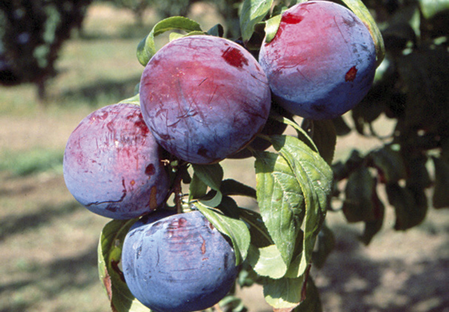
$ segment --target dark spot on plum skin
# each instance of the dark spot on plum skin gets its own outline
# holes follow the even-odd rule
[[[197,152],[197,154],[204,157],[208,157],[208,150],[206,148],[202,147],[200,147]]]
[[[298,15],[288,12],[287,12],[283,14],[282,18],[282,22],[286,23],[287,24],[296,24],[300,23],[303,19],[304,17],[300,15]]]
[[[87,207],[94,205],[97,205],[105,203],[111,203],[105,209],[109,211],[114,212],[118,210],[118,208],[112,204],[117,203],[119,203],[123,201],[127,194],[127,191],[124,178],[123,180],[122,178],[122,183],[123,189],[121,198],[115,201],[112,200],[99,202],[94,202],[84,205]]]
[[[321,112],[326,111],[326,106],[323,104],[315,104],[317,105],[313,105],[312,108],[314,110],[318,112]]]
[[[227,270],[228,266],[228,259],[229,255],[226,253],[224,256],[224,269]]]
[[[228,47],[223,53],[222,56],[225,61],[230,65],[238,68],[242,68],[244,64],[245,65],[248,66],[248,61],[240,50],[236,48],[232,47]]]
[[[155,174],[156,173],[155,166],[153,164],[149,164],[145,169],[145,174],[149,176],[151,176]]]
[[[204,255],[206,252],[206,240],[201,236],[200,236],[203,241],[202,242],[201,249],[201,253]]]
[[[355,77],[356,79],[357,70],[355,66],[354,66],[349,69],[349,70],[345,75],[345,80],[346,82],[350,81],[354,81]]]

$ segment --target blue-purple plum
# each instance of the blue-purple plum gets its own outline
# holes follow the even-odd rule
[[[127,234],[123,244],[122,255],[122,267],[125,280],[132,294],[143,304],[156,312],[183,312],[203,310],[214,305],[228,293],[234,284],[239,269],[235,264],[235,253],[230,243],[199,211],[187,212],[169,216],[165,213],[161,215],[157,211],[136,222]]]
[[[227,158],[232,159],[239,159],[248,158],[254,155],[248,147],[254,150],[259,151],[263,151],[267,149],[272,145],[271,142],[263,138],[256,137],[247,147],[232,155]],[[267,135],[267,136],[274,135],[279,135],[283,133],[287,127],[287,124],[283,123],[271,118],[269,118],[266,123],[260,134]],[[276,103],[272,103],[272,111],[279,115],[285,116],[292,119],[292,115],[284,110],[278,105]]]
[[[358,104],[368,92],[373,82],[376,66],[376,52],[372,37],[368,29],[356,15],[344,6],[328,1],[310,1],[294,5],[283,13],[277,33],[269,43],[264,42],[261,47],[259,55],[259,61],[268,78],[270,87],[278,103],[291,113],[305,118],[316,119],[330,119],[340,116]]]
[[[254,57],[241,46],[227,39],[204,35],[185,37],[172,41],[160,49],[149,61],[142,74],[140,86],[140,99],[144,119],[160,145],[178,158],[194,164],[208,164],[215,163],[242,149],[254,139],[266,123],[271,105],[271,94],[266,75]]]
[[[157,143],[143,120],[139,106],[131,104],[114,104],[98,109],[83,119],[69,137],[64,154],[63,169],[65,182],[68,189],[77,201],[96,214],[115,219],[129,219],[138,217],[154,210],[165,201],[169,188],[169,180],[168,175],[161,160],[162,149]]]

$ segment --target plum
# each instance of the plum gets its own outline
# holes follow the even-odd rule
[[[157,143],[143,120],[139,105],[130,104],[112,104],[96,110],[83,119],[69,137],[64,154],[63,165],[64,179],[68,189],[77,201],[96,214],[115,219],[128,219],[135,218],[154,210],[164,201],[169,189],[169,179],[168,174],[161,160],[162,149]]]
[[[266,73],[273,96],[285,109],[294,114],[305,118],[316,119],[330,119],[340,116],[358,104],[368,92],[373,82],[376,66],[376,54],[373,40],[368,29],[358,17],[348,9],[341,5],[327,1],[308,1],[293,6],[282,14],[279,28],[273,39],[268,43],[264,42],[261,47],[259,55],[259,62]]]
[[[235,254],[230,242],[198,211],[189,212],[168,216],[166,212],[161,213],[156,211],[136,222],[127,234],[123,243],[122,256],[122,267],[125,280],[132,294],[144,305],[157,312],[184,312],[201,310],[211,307],[224,297],[230,290],[234,283],[239,269],[235,264]]]
[[[246,50],[238,44],[223,38],[205,35],[195,35],[174,40],[163,47],[154,55],[145,68],[141,78],[140,89],[140,99],[144,119],[160,145],[173,155],[185,161],[196,164],[208,164],[215,163],[242,149],[254,139],[266,123],[271,105],[271,94],[266,75],[254,57]]]
[[[269,136],[272,135],[279,135],[283,133],[287,127],[287,124],[278,121],[274,119],[269,118],[261,132],[261,134]],[[257,137],[247,146],[257,151],[263,151],[267,149],[272,145],[270,141],[259,137]],[[239,159],[248,158],[254,155],[252,153],[248,148],[244,148],[238,152],[227,157],[230,159]],[[279,115],[285,116],[291,119],[293,116],[280,107],[277,103],[272,102],[271,111]]]

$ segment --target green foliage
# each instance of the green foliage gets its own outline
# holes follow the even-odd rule
[[[449,67],[440,65],[449,63],[448,43],[449,30],[447,22],[449,18],[449,1],[411,1],[404,3],[396,1],[390,7],[380,6],[376,0],[366,4],[377,16],[386,13],[380,21],[386,52],[385,59],[378,69],[373,87],[365,98],[351,113],[355,131],[361,135],[378,139],[383,146],[362,155],[356,151],[347,160],[333,164],[335,179],[335,196],[343,201],[342,209],[348,221],[365,223],[365,230],[359,239],[367,245],[382,227],[384,217],[385,203],[377,196],[383,187],[388,199],[388,203],[394,207],[396,218],[394,229],[404,231],[418,225],[425,219],[428,209],[428,203],[432,202],[435,208],[449,207],[447,196],[447,154],[449,106],[449,92],[446,86],[449,81]],[[393,132],[386,136],[379,136],[374,126],[375,121],[382,117],[386,117],[395,121]],[[338,120],[339,128],[344,130],[339,134],[346,135],[350,127]],[[434,185],[432,197],[428,199],[427,189]],[[340,189],[337,185],[341,181],[347,181],[344,189]]]
[[[129,311],[142,312],[149,310],[139,302],[130,292],[125,282],[119,266],[121,259],[122,244],[127,233],[136,220],[128,220],[124,221],[114,220],[105,225],[101,234],[98,249],[98,269],[100,280],[110,301],[112,311]]]

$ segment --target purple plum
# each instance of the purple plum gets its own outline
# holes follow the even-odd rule
[[[75,199],[91,211],[102,216],[117,219],[132,219],[153,211],[164,201],[169,189],[169,179],[168,174],[161,160],[161,149],[143,120],[139,105],[131,104],[114,104],[98,109],[83,119],[69,137],[65,150],[63,164],[64,177],[67,187]]]
[[[144,119],[160,145],[178,158],[194,164],[208,164],[215,163],[242,149],[254,139],[264,126],[269,114],[271,103],[271,94],[266,76],[256,59],[246,50],[238,44],[223,38],[205,35],[195,35],[174,40],[163,47],[154,55],[145,68],[140,82],[140,99]]]
[[[358,104],[368,92],[373,82],[376,66],[376,53],[374,43],[369,30],[357,16],[344,6],[328,1],[310,1],[295,5],[282,14],[280,25],[275,37],[268,43],[264,42],[261,47],[259,55],[259,61],[268,78],[270,87],[277,102],[291,113],[305,118],[316,119],[330,119],[340,116]]]
[[[188,212],[168,216],[167,212],[156,211],[136,222],[127,234],[123,244],[122,255],[122,267],[125,280],[132,294],[143,304],[156,312],[183,312],[203,310],[214,305],[229,292],[235,281],[239,269],[235,264],[235,254],[230,242],[198,211]]]

